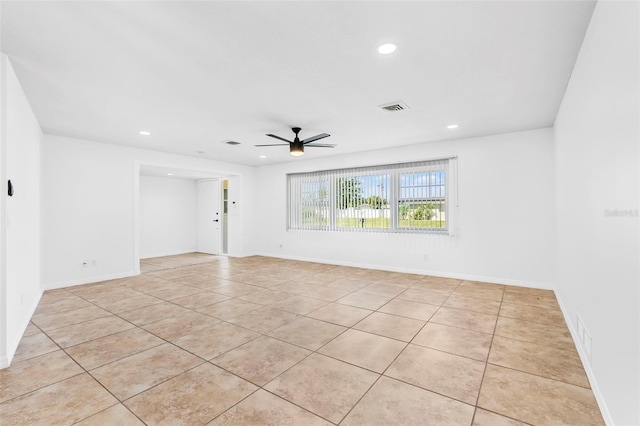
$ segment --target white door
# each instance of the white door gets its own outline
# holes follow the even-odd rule
[[[219,255],[220,233],[220,226],[222,222],[222,215],[220,209],[220,181],[198,181],[198,252]]]

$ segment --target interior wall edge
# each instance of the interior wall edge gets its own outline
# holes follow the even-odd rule
[[[600,388],[599,388],[596,376],[591,366],[590,360],[588,356],[579,341],[576,329],[576,326],[563,301],[558,288],[554,286],[553,290],[570,333],[586,374],[593,393],[606,425],[610,425],[613,426],[615,423],[606,403],[604,396]]]
[[[453,272],[391,266],[375,264],[369,264],[360,262],[342,261],[332,259],[316,258],[300,256],[295,256],[264,252],[257,254],[260,256],[319,263],[341,266],[346,266],[394,272],[413,274],[434,276],[438,277],[491,283],[548,290],[552,290],[556,287],[551,283],[537,282],[497,277],[469,274],[461,274]]]
[[[0,357],[0,369],[2,369],[10,366],[18,346],[15,347],[9,348],[9,352],[5,355],[7,356]],[[38,296],[31,305],[28,310],[28,318],[32,318],[39,304],[41,298],[44,292],[45,291],[41,290]],[[27,321],[16,333],[17,341],[21,341],[22,337],[24,334],[30,322],[31,321]]]

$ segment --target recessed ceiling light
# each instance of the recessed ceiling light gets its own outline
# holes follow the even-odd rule
[[[139,131],[139,134],[145,136],[150,136],[151,133],[148,131]]]
[[[260,155],[259,158],[264,159],[268,158],[267,157],[266,155]]]
[[[175,174],[173,173],[167,173],[168,176],[172,176]]]
[[[378,52],[381,54],[388,54],[393,53],[396,49],[396,45],[389,43],[385,44],[384,44],[378,47]]]
[[[454,130],[452,129],[457,129],[459,126],[456,124],[450,124],[452,125],[448,125],[447,128],[447,129]]]

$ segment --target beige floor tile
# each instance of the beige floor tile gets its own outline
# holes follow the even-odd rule
[[[144,426],[144,423],[133,414],[122,404],[117,404],[90,417],[78,423],[79,426],[104,426],[108,425],[127,426]]]
[[[118,317],[112,315],[110,316],[88,321],[52,330],[47,333],[51,339],[64,348],[120,332],[134,327],[132,324]]]
[[[86,373],[75,376],[4,403],[0,404],[0,411],[3,425],[41,425],[45,426],[54,425],[71,424],[76,422],[117,403],[117,400]]]
[[[392,377],[450,397],[469,404],[475,405],[486,363],[439,351],[410,344],[393,363],[384,374],[387,376]]]
[[[245,300],[251,302],[263,305],[270,305],[281,301],[291,296],[289,293],[268,289],[265,288],[239,297],[239,299]]]
[[[574,351],[575,347],[569,331],[565,326],[552,326],[545,324],[531,322],[502,317],[499,317],[496,326],[495,335],[542,345],[570,351]]]
[[[521,305],[527,305],[542,308],[548,309],[561,310],[554,295],[547,295],[543,296],[534,294],[520,293],[507,292],[504,296],[503,301],[509,303]]]
[[[140,294],[132,297],[100,304],[102,308],[113,313],[118,313],[140,308],[164,302],[163,300],[143,293],[138,293]]]
[[[487,286],[481,285],[473,285],[467,281],[463,281],[454,291],[451,295],[458,295],[488,299],[498,301],[502,300],[504,291],[502,286],[491,284]]]
[[[408,300],[413,302],[424,303],[439,306],[446,300],[448,296],[439,292],[430,291],[419,288],[410,288],[396,297],[399,299]]]
[[[577,351],[568,351],[521,341],[495,336],[493,342],[489,358],[490,363],[552,379],[587,388],[590,386]]]
[[[431,323],[435,323],[452,326],[487,333],[493,333],[495,328],[497,316],[475,312],[461,310],[441,307],[430,320]]]
[[[412,288],[419,288],[430,291],[435,292],[441,293],[445,295],[449,295],[459,286],[460,280],[441,278],[432,277],[428,277],[414,284]],[[434,280],[430,278],[436,278]],[[446,280],[448,281],[441,281]]]
[[[339,336],[320,349],[318,352],[378,373],[382,373],[391,363],[405,347],[406,343],[380,336],[356,330],[350,329]]]
[[[314,311],[306,315],[306,316],[340,325],[346,327],[350,327],[371,313],[372,311],[351,306],[334,303],[331,303]]]
[[[499,312],[501,303],[499,301],[468,296],[464,296],[457,294],[453,294],[441,305],[445,307],[471,311],[482,313],[495,315]]]
[[[531,306],[512,304],[503,302],[500,311],[499,316],[509,317],[510,318],[558,326],[564,326],[565,324],[564,318],[561,311],[552,309],[548,309]]]
[[[76,309],[85,308],[93,306],[91,303],[77,296],[72,295],[53,300],[50,302],[40,302],[34,313],[34,316],[40,316],[68,311]]]
[[[299,294],[308,297],[309,297],[327,301],[328,302],[334,302],[352,293],[352,291],[346,289],[334,287],[322,286],[317,286],[317,285],[312,288],[306,290]]]
[[[319,354],[313,354],[266,385],[265,388],[287,400],[335,423],[339,423],[342,419],[377,379],[379,375],[367,370],[347,364]]]
[[[262,287],[247,284],[232,282],[231,284],[221,287],[216,288],[212,290],[217,293],[232,297],[236,297],[249,294],[262,289]]]
[[[428,321],[438,309],[438,306],[429,304],[414,302],[408,300],[398,299],[394,299],[378,309],[378,311],[424,321]]]
[[[131,397],[202,363],[201,359],[170,344],[163,344],[158,346],[92,370],[92,375],[121,401]]]
[[[175,283],[172,287],[156,291],[147,292],[148,294],[154,297],[169,301],[175,299],[191,295],[199,292],[200,290],[198,288],[179,284]]]
[[[182,285],[187,285],[198,288],[204,290],[211,291],[218,288],[233,284],[233,281],[228,280],[207,274],[206,277],[199,277],[197,276],[189,280],[182,281]]]
[[[484,410],[480,408],[476,408],[476,410],[473,421],[472,426],[526,426],[526,424],[516,420],[488,411]]]
[[[149,324],[171,317],[191,312],[187,309],[166,301],[161,303],[156,304],[118,313],[119,316],[132,323],[138,326],[141,326]]]
[[[82,369],[68,356],[63,351],[59,350],[47,354],[32,358],[19,362],[14,362],[10,367],[0,370],[0,403],[54,383],[82,373]]]
[[[470,425],[474,412],[474,407],[463,403],[405,383],[383,376],[367,393],[340,425]]]
[[[139,328],[133,328],[124,331],[74,346],[66,349],[67,353],[71,356],[85,369],[90,370],[145,350],[164,343],[163,340]]]
[[[547,289],[532,288],[519,286],[505,285],[504,289],[505,293],[520,293],[539,296],[555,298],[555,294],[553,290]]]
[[[366,309],[375,310],[379,308],[389,301],[393,297],[389,296],[384,296],[368,293],[366,293],[361,290],[359,290],[337,300],[337,303],[356,307]]]
[[[553,291],[255,256],[236,258],[191,253],[146,260],[140,263],[156,272],[45,292],[15,354],[12,366],[0,372],[1,389],[9,381],[5,395],[15,395],[0,404],[0,424],[64,424],[81,421],[85,424],[142,424],[141,420],[113,398],[71,361],[41,365],[36,360],[62,353],[49,336],[65,345],[65,351],[82,367],[98,373],[111,387],[121,387],[119,396],[133,392],[149,422],[217,424],[325,424],[345,419],[343,424],[470,424],[464,405],[482,393],[494,407],[475,408],[473,425],[519,425],[525,422],[562,423],[576,411],[584,413],[583,398],[594,400],[571,338]],[[226,379],[212,381],[192,372],[217,367],[218,362],[225,375],[246,384],[241,375],[267,388],[235,399],[224,390],[202,393],[190,385],[225,387]],[[478,382],[488,363],[489,371],[503,371],[508,385],[494,384],[495,392],[491,392],[491,372],[481,387]],[[77,378],[84,377],[94,386],[63,399],[59,395],[83,385]],[[97,407],[83,402],[103,392],[111,403]],[[21,378],[18,385],[1,377],[26,366],[31,368],[13,376]],[[211,400],[221,401],[228,397],[232,402],[211,408]],[[371,309],[331,302],[342,299]],[[244,327],[264,332],[274,327],[268,337]],[[599,415],[583,424],[603,422]],[[493,398],[499,390],[507,399]],[[228,322],[237,318],[245,327]],[[273,385],[279,396],[267,391]],[[330,356],[306,351],[331,352]],[[172,300],[167,303],[151,294]],[[549,398],[551,409],[544,413]],[[48,330],[44,334],[35,322]],[[78,375],[66,377],[72,369]]]
[[[422,275],[393,272],[388,274],[384,280],[388,284],[402,286],[406,286],[408,287],[418,282],[425,277]]]
[[[211,364],[205,363],[165,382],[132,398],[124,403],[130,409],[147,424],[160,425],[202,425],[211,420],[256,390],[255,386]]]
[[[489,334],[429,322],[411,342],[415,344],[450,353],[482,361],[486,361],[488,356],[493,335]]]
[[[83,297],[92,303],[102,305],[113,302],[117,302],[126,299],[135,297],[141,294],[140,292],[128,287],[124,286],[115,286],[111,288],[81,296]]]
[[[306,350],[267,336],[262,336],[211,360],[211,362],[257,385],[262,386],[309,355],[310,351]]]
[[[74,297],[74,293],[71,292],[70,289],[60,288],[61,289],[48,290],[44,291],[41,297],[39,304],[45,305],[62,299]]]
[[[171,341],[200,330],[208,329],[221,321],[207,315],[198,312],[188,311],[188,312],[143,326],[144,329],[164,339]]]
[[[56,313],[42,315],[34,315],[31,321],[44,331],[47,331],[99,318],[107,317],[111,315],[108,311],[92,305],[92,306]]]
[[[14,363],[58,350],[59,348],[56,344],[43,333],[38,330],[37,334],[32,334],[24,336],[20,341],[13,358],[12,363]]]
[[[282,310],[301,315],[307,314],[330,303],[324,300],[316,299],[295,295],[286,298],[278,302],[271,304],[271,307]]]
[[[383,296],[394,297],[406,290],[406,288],[377,282],[369,285],[360,289],[360,291],[367,293],[379,295]]]
[[[496,413],[531,424],[545,424],[600,425],[604,424],[595,399],[592,392],[588,389],[488,364],[478,402],[478,406]]]
[[[416,335],[425,324],[425,322],[409,318],[383,313],[375,312],[370,315],[355,325],[353,328],[383,336],[408,342]]]
[[[349,291],[355,291],[359,290],[368,285],[371,284],[370,281],[365,281],[360,279],[346,278],[341,278],[329,281],[324,284],[326,287],[339,288]]]
[[[305,426],[330,426],[331,424],[323,419],[290,403],[279,397],[260,389],[235,406],[224,413],[207,425],[214,426],[230,425],[239,426],[256,425]]]
[[[175,340],[173,343],[180,347],[205,359],[209,360],[241,345],[260,336],[260,334],[244,328],[228,323],[219,323],[208,329],[198,331]]]
[[[36,325],[31,322],[30,321],[26,328],[24,334],[23,332],[23,337],[25,336],[29,336],[35,334],[42,332],[41,331]]]
[[[289,323],[270,332],[270,335],[279,339],[305,348],[314,351],[316,350],[346,330],[345,327],[340,326],[323,321],[305,317],[301,317]]]
[[[268,307],[261,307],[228,320],[229,322],[249,329],[261,333],[266,333],[274,329],[282,326],[294,320],[300,316],[288,312]]]
[[[171,300],[172,303],[177,304],[186,308],[191,309],[195,309],[206,306],[214,304],[229,299],[229,297],[210,291],[201,291],[201,290],[197,293],[182,297]]]
[[[218,303],[200,308],[197,309],[197,311],[225,321],[239,316],[245,313],[261,308],[262,305],[238,299],[230,299]]]

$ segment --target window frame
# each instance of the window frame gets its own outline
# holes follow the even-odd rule
[[[287,204],[286,227],[287,231],[308,231],[401,233],[422,234],[455,235],[455,230],[457,207],[457,156],[452,156],[436,159],[401,163],[349,168],[326,170],[302,173],[291,173],[286,175],[287,185]],[[351,178],[381,176],[388,175],[389,187],[388,192],[389,228],[365,227],[363,221],[363,227],[338,226],[338,197],[337,181],[341,178]],[[401,176],[404,175],[434,172],[442,170],[444,174],[444,183],[440,185],[431,185],[423,186],[426,190],[425,202],[429,202],[429,188],[439,186],[445,191],[442,197],[444,204],[444,227],[438,227],[400,226],[401,186]],[[329,188],[328,199],[328,217],[325,225],[307,225],[303,223],[301,204],[301,185],[316,183],[320,184],[327,183]]]

